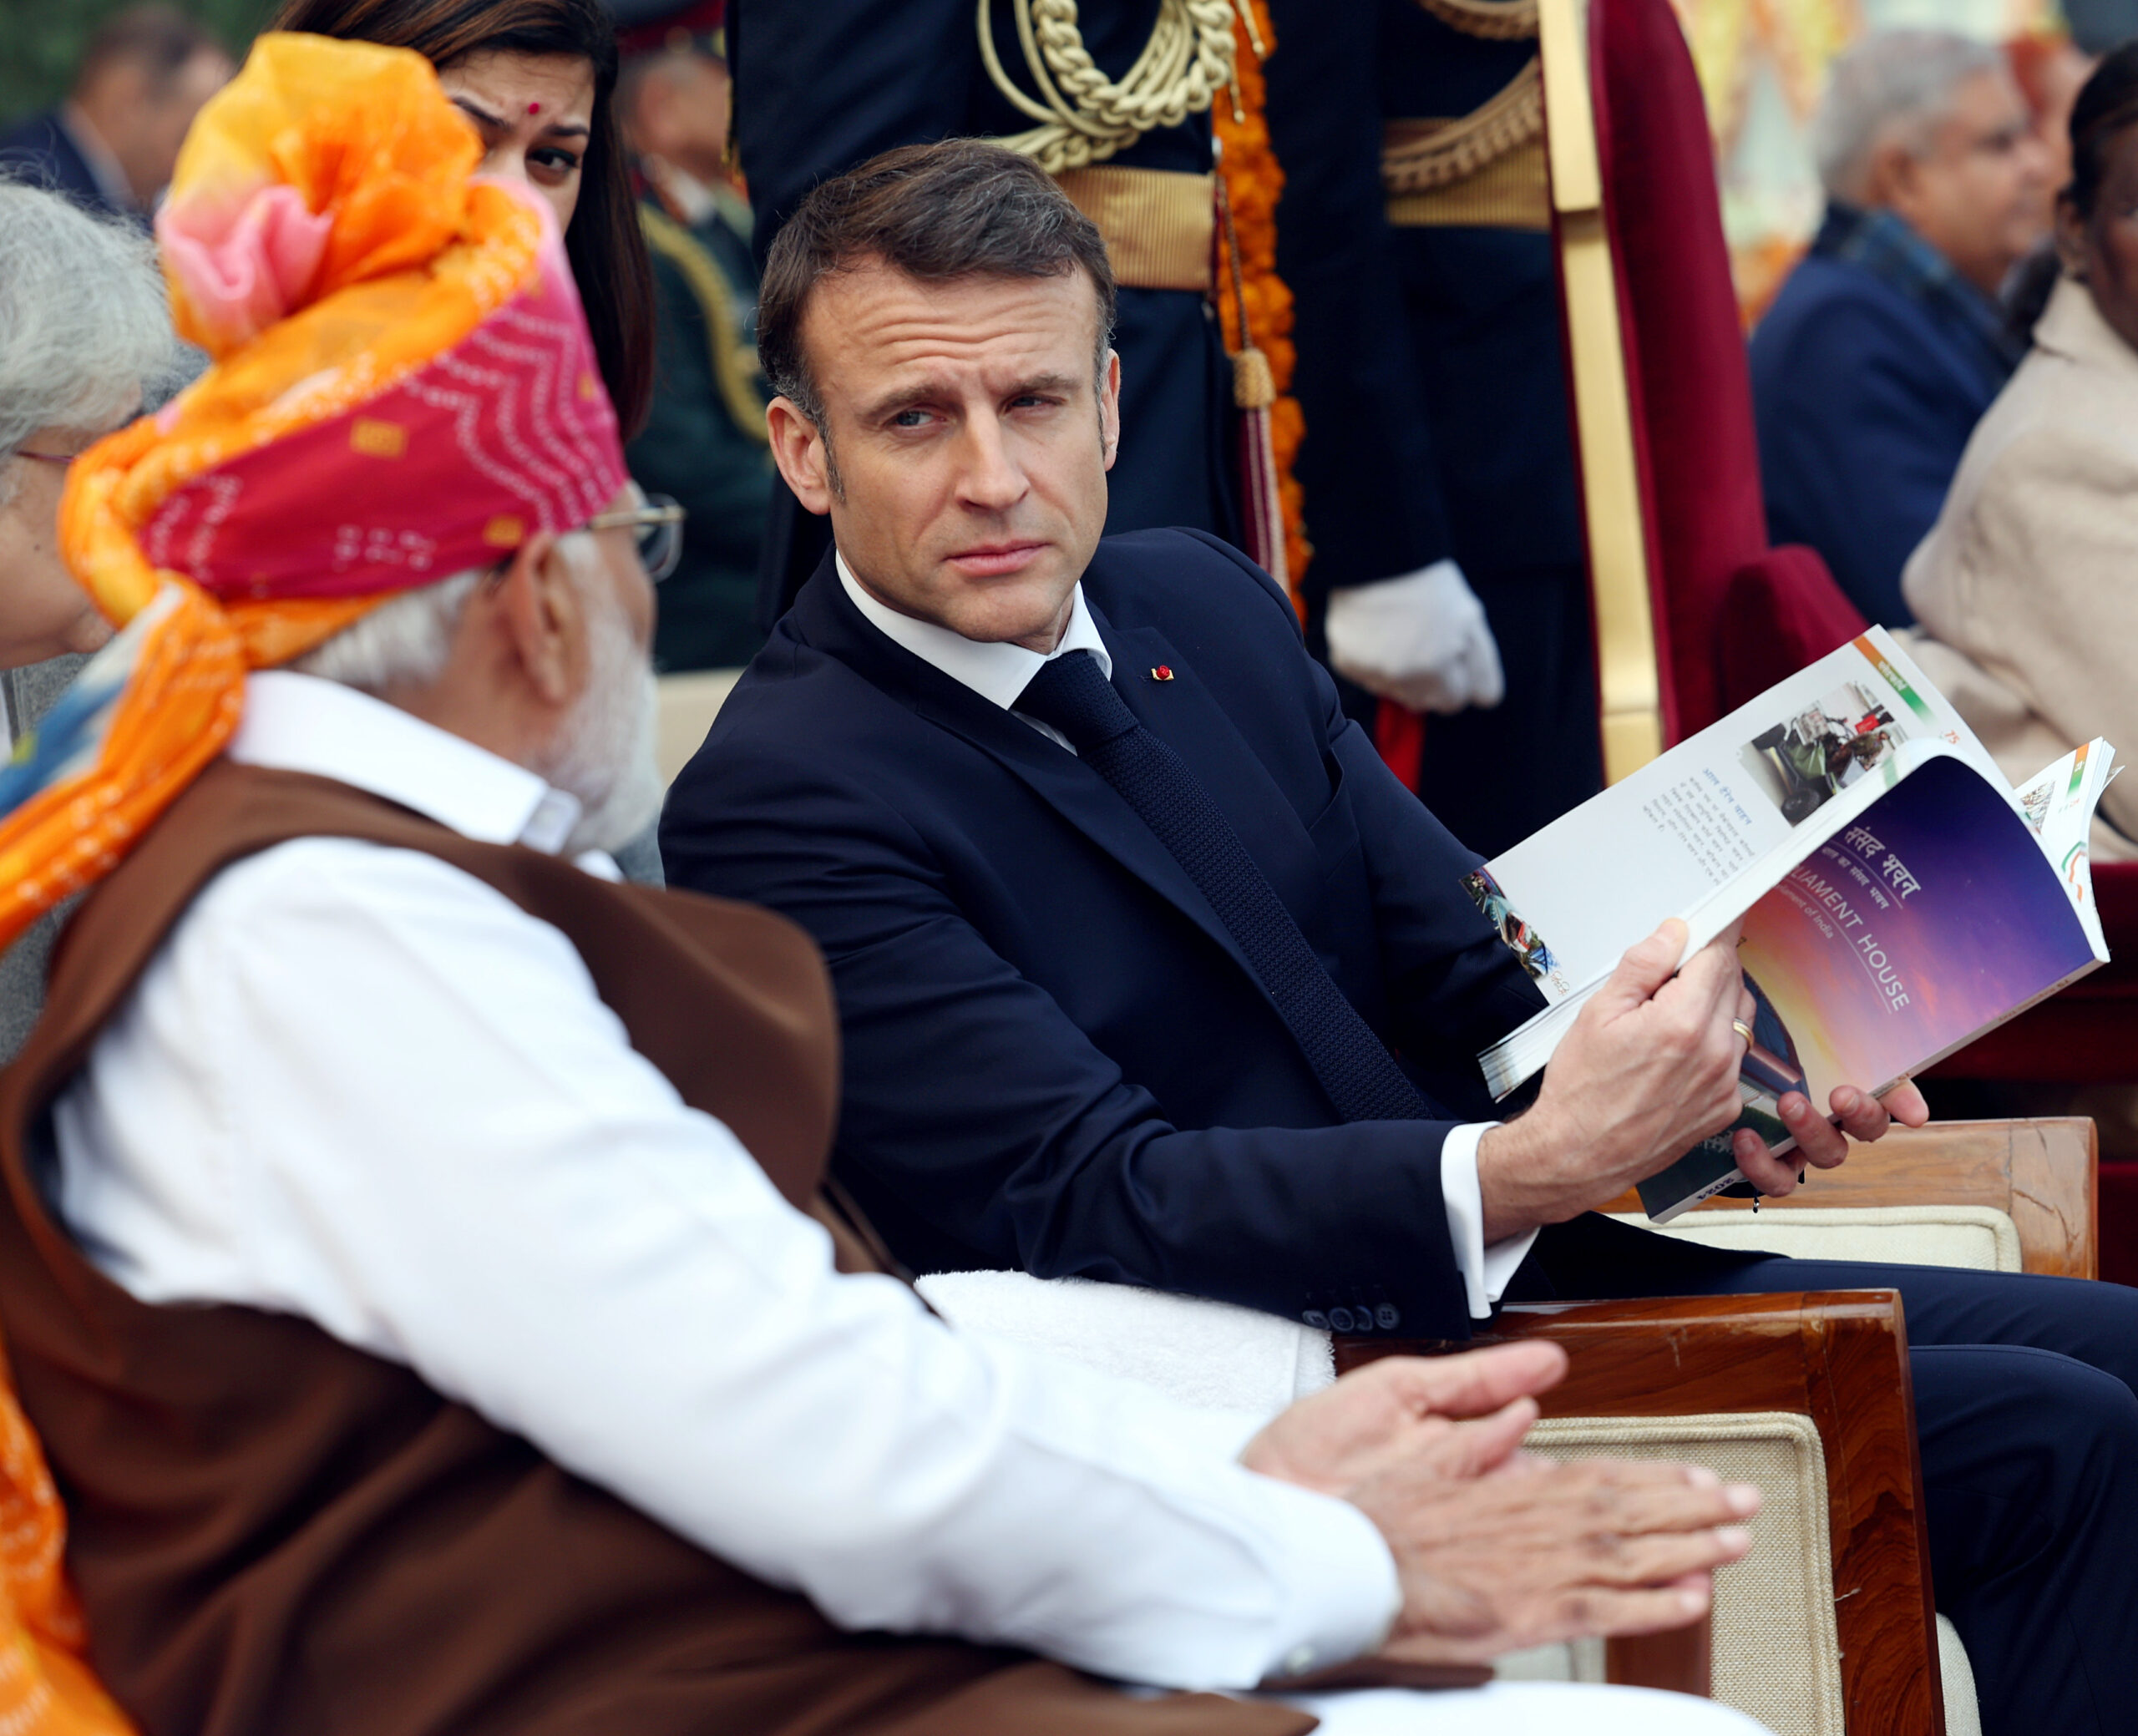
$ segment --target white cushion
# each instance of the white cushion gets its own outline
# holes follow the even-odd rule
[[[1941,1614],[1936,1617],[1945,1714],[1946,1736],[1982,1736],[1982,1728],[1972,1668],[1956,1630],[1948,1618]]]
[[[1764,1207],[1756,1212],[1738,1207],[1698,1208],[1665,1225],[1655,1225],[1639,1213],[1614,1214],[1619,1221],[1661,1234],[1730,1250],[1768,1252],[1803,1258],[1937,1265],[1978,1270],[2019,1271],[2023,1268],[2016,1228],[2009,1215],[1992,1207],[1956,1204],[1902,1207],[1812,1208]]]
[[[1713,1695],[1783,1736],[1844,1736],[1823,1449],[1814,1422],[1806,1415],[1769,1411],[1659,1418],[1548,1419],[1535,1426],[1527,1444],[1534,1450],[1559,1458],[1616,1457],[1685,1460],[1706,1465],[1726,1479],[1752,1483],[1762,1490],[1762,1510],[1752,1523],[1755,1546],[1747,1557],[1717,1572],[1714,1618]],[[1528,1653],[1515,1665],[1524,1671],[1548,1668],[1548,1661]],[[1583,1668],[1584,1659],[1568,1654],[1564,1668]],[[1571,1673],[1562,1679],[1598,1679]]]

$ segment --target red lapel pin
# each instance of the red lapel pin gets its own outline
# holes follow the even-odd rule
[[[1160,682],[1168,682],[1174,679],[1174,674],[1169,666],[1162,665],[1152,668],[1149,672],[1150,679]]]

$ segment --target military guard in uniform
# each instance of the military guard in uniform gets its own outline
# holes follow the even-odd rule
[[[1122,291],[1115,342],[1122,361],[1122,444],[1109,483],[1108,533],[1178,524],[1239,539],[1231,438],[1233,375],[1212,304],[1216,212],[1209,110],[1233,79],[1234,0],[992,0],[984,32],[973,0],[738,0],[728,18],[739,156],[757,213],[756,245],[760,263],[780,225],[814,185],[893,147],[953,136],[991,136],[1035,158],[1102,230]],[[829,533],[777,488],[760,576],[765,620],[777,616],[819,560]]]
[[[1457,837],[1488,856],[1507,848],[1603,786],[1585,565],[1549,223],[1534,0],[1394,0],[1333,10],[1310,0],[1273,0],[1279,43],[1269,62],[1269,125],[1288,183],[1279,211],[1279,269],[1295,296],[1296,392],[1307,424],[1297,464],[1314,559],[1305,581],[1317,630],[1326,615],[1335,666],[1427,716],[1418,793]],[[1504,671],[1505,698],[1492,706],[1466,599],[1473,588]],[[1353,691],[1363,718],[1376,701]]]
[[[756,589],[762,537],[774,479],[763,415],[767,395],[754,348],[757,271],[751,245],[752,211],[727,170],[730,83],[716,8],[699,7],[630,33],[618,91],[618,110],[645,190],[640,212],[653,269],[658,330],[655,391],[646,427],[627,448],[632,473],[646,488],[676,498],[687,510],[681,558],[663,586],[654,655],[663,671],[741,666],[753,656],[765,636],[757,624]]]

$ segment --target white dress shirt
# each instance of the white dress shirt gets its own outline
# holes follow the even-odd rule
[[[57,1106],[59,1212],[98,1267],[144,1302],[237,1303],[306,1317],[341,1340],[397,1363],[715,1554],[809,1597],[843,1627],[938,1632],[1026,1646],[1109,1676],[1170,1686],[1244,1687],[1373,1647],[1399,1606],[1392,1560],[1373,1525],[1349,1505],[1251,1474],[1235,1461],[1254,1421],[1188,1411],[1140,1389],[953,1333],[892,1278],[837,1275],[823,1229],[788,1206],[723,1123],[692,1110],[628,1041],[571,944],[484,883],[423,853],[323,837],[286,843],[223,870],[190,908]],[[572,804],[527,772],[354,691],[290,672],[253,676],[233,759],[325,774],[391,798],[475,838],[552,848],[570,829]]]
[[[1043,655],[1016,644],[970,640],[947,628],[893,610],[861,586],[844,558],[834,551],[837,571],[846,593],[865,619],[899,645],[1073,753],[1073,747],[1051,726],[1015,708],[1015,701],[1043,664],[1075,650],[1090,650],[1110,681],[1112,662],[1078,584],[1074,591],[1069,623],[1055,651]],[[1476,1152],[1482,1136],[1495,1122],[1461,1125],[1450,1131],[1441,1146],[1441,1177],[1452,1245],[1472,1318],[1486,1319],[1536,1238],[1535,1230],[1486,1247]]]

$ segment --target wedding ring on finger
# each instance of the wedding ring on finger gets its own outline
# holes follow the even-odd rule
[[[1744,1040],[1748,1052],[1754,1045],[1755,1039],[1753,1027],[1742,1020],[1732,1020],[1732,1028]]]

